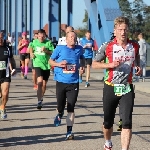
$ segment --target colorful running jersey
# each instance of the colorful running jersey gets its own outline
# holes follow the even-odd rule
[[[33,66],[35,67],[39,67],[44,70],[49,70],[50,68],[50,66],[48,62],[49,60],[50,55],[46,54],[46,53],[41,51],[41,48],[44,47],[48,50],[51,51],[55,50],[54,49],[54,47],[52,43],[50,42],[52,41],[47,40],[42,41],[44,42],[40,42],[37,38],[36,40],[32,40],[34,41],[30,43],[29,47],[32,48],[34,53],[35,57],[33,60]]]
[[[125,50],[121,46],[117,45],[117,42],[115,38],[114,40],[103,44],[98,51],[98,53],[95,58],[95,61],[100,61],[104,60],[105,63],[111,63],[115,60],[119,60],[121,62],[119,66],[115,68],[111,69],[106,69],[105,77],[104,80],[114,84],[123,84],[132,83],[132,75],[134,64],[135,58],[139,53],[139,47],[138,43],[134,41],[128,40],[128,43]]]

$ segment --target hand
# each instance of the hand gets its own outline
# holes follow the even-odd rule
[[[11,76],[13,76],[17,73],[16,70],[17,69],[13,69],[11,72]]]
[[[83,48],[87,48],[87,44],[83,46]]]
[[[65,66],[66,68],[67,61],[65,60],[61,61],[63,62],[58,63],[58,67],[64,68]]]
[[[84,67],[80,67],[79,72],[80,76],[81,75],[85,73],[85,68]]]
[[[30,53],[31,58],[35,58],[35,57],[34,53]]]
[[[46,48],[44,47],[42,47],[41,50],[41,52],[46,52]]]
[[[136,76],[140,76],[142,73],[142,71],[140,67],[136,66],[135,68],[137,72],[135,74]]]
[[[113,62],[109,64],[110,66],[110,68],[115,68],[119,66],[120,65],[120,61],[118,60],[114,60]]]

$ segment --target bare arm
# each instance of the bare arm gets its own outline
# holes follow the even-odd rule
[[[112,68],[112,67],[111,63],[98,62],[94,60],[92,63],[92,68],[97,69],[107,69]]]
[[[16,63],[14,57],[12,57],[11,59],[10,57],[10,61],[11,69],[16,69]]]
[[[35,56],[33,52],[33,48],[30,47],[29,50],[31,58],[34,58]]]
[[[19,49],[17,50],[21,50],[25,45],[22,45],[22,41],[20,40],[17,48]]]
[[[54,60],[50,59],[49,62],[51,66],[56,67],[61,67],[62,68],[66,66],[67,62],[65,60],[59,63],[58,63]]]
[[[44,52],[49,55],[53,54],[52,53],[52,51],[50,51],[46,49],[45,48]]]
[[[136,55],[135,60],[135,66],[136,66],[140,67],[140,55],[138,55],[140,54]]]

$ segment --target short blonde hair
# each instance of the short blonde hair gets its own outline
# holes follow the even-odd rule
[[[125,24],[129,26],[129,19],[125,17],[121,16],[122,17],[117,17],[114,21],[114,27],[116,27],[116,25],[120,24],[118,25],[122,24]]]

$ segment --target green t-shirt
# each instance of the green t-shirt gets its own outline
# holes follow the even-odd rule
[[[48,40],[44,40],[43,42],[40,42],[37,38],[36,40],[32,40],[34,41],[30,43],[29,46],[29,47],[33,49],[33,54],[34,52],[35,58],[33,60],[33,66],[35,67],[39,67],[44,70],[49,70],[50,68],[49,62],[48,62],[50,57],[51,56],[41,51],[41,48],[44,47],[48,50],[51,51],[55,50],[54,49],[53,44],[52,45],[51,41]]]

